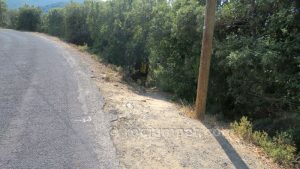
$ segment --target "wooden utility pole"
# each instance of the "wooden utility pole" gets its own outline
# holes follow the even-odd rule
[[[197,115],[200,120],[204,120],[204,116],[206,109],[207,92],[208,86],[209,74],[211,58],[212,50],[212,44],[214,28],[215,19],[216,1],[217,0],[206,0],[206,7],[204,23],[202,45],[200,63],[199,69],[198,84],[197,90],[196,107],[196,111]]]

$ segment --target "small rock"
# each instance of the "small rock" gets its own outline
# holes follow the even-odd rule
[[[228,166],[228,165],[225,161],[222,165],[223,168]]]
[[[132,104],[131,103],[127,103],[126,106],[127,108],[132,109],[134,108]]]
[[[105,74],[103,74],[102,77],[102,79],[106,81],[110,81],[110,78]]]

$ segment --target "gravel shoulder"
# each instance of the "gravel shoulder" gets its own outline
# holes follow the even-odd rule
[[[65,49],[73,52],[77,52],[81,62],[87,65],[87,69],[91,72],[90,76],[100,91],[104,98],[104,112],[110,117],[110,122],[111,128],[110,135],[115,146],[120,168],[137,169],[187,168],[195,169],[216,168],[242,168],[244,169],[251,168],[255,169],[280,168],[270,160],[264,157],[259,149],[254,146],[244,142],[235,137],[226,127],[215,122],[202,123],[197,120],[185,116],[181,106],[168,100],[166,94],[156,91],[148,89],[143,89],[136,85],[130,85],[124,82],[118,69],[111,65],[106,64],[96,59],[96,57],[85,52],[80,51],[74,46],[63,42],[58,39],[41,34],[36,35],[42,36],[61,44]]]

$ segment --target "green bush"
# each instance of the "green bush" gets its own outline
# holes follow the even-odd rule
[[[46,32],[51,35],[61,37],[63,37],[65,32],[64,22],[64,13],[63,9],[62,9],[56,8],[58,9],[50,9],[48,13],[46,15],[44,19],[45,23],[44,24],[45,28],[45,32]]]
[[[195,0],[176,0],[171,7],[167,2],[157,5],[154,9],[153,19],[151,20],[148,44],[149,49],[150,73],[150,77],[155,81],[156,85],[163,89],[174,93],[179,98],[192,102],[195,100],[197,83],[198,68],[199,62],[201,38],[203,23],[203,15],[204,7]]]
[[[0,27],[6,26],[7,22],[6,24],[7,21],[6,20],[7,6],[5,2],[5,0],[0,0]]]
[[[7,13],[7,22],[6,27],[12,29],[17,29],[18,17],[18,11],[16,10],[9,10]]]
[[[71,3],[67,5],[64,9],[65,29],[65,33],[64,37],[67,41],[75,44],[82,45],[86,43],[89,44],[90,42],[90,35],[86,20],[87,16],[87,12],[83,6],[79,4],[71,2]]]
[[[230,124],[232,130],[240,137],[257,145],[263,149],[267,155],[274,159],[274,161],[275,161],[285,166],[291,166],[296,154],[296,148],[294,144],[293,143],[293,139],[290,133],[286,132],[281,132],[276,134],[273,138],[269,136],[266,132],[262,131],[253,131],[251,122],[246,118],[248,117],[242,117],[240,121],[238,122],[236,121]]]
[[[242,117],[240,121],[241,122],[236,122],[235,120],[235,122],[230,124],[231,128],[233,129],[236,134],[243,138],[247,140],[251,140],[252,134],[252,124],[248,121],[247,117]]]
[[[21,30],[30,31],[38,31],[39,27],[41,23],[41,16],[42,10],[39,8],[32,6],[24,5],[23,7],[19,8],[18,12],[17,21],[17,29]]]

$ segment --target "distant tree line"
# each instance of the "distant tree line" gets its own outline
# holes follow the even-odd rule
[[[22,30],[46,32],[51,35],[57,36],[69,42],[81,45],[86,44],[92,52],[97,54],[107,62],[120,66],[134,79],[145,78],[147,86],[156,86],[166,91],[174,93],[176,97],[194,103],[199,62],[205,0],[127,0],[87,1],[83,4],[71,3],[64,8],[52,9],[47,13],[42,13],[40,9],[32,6],[25,6],[15,11],[9,11],[3,10],[3,0],[0,0],[1,4],[0,23],[8,27]],[[266,131],[272,135],[279,131],[290,131],[299,148],[300,142],[300,55],[299,10],[295,0],[228,0],[218,2],[213,55],[209,88],[208,112],[222,115],[230,119],[246,116],[253,120],[254,129]],[[5,19],[2,13],[7,13]]]
[[[4,0],[0,0],[0,27],[5,27],[6,25],[6,20],[7,6]]]

